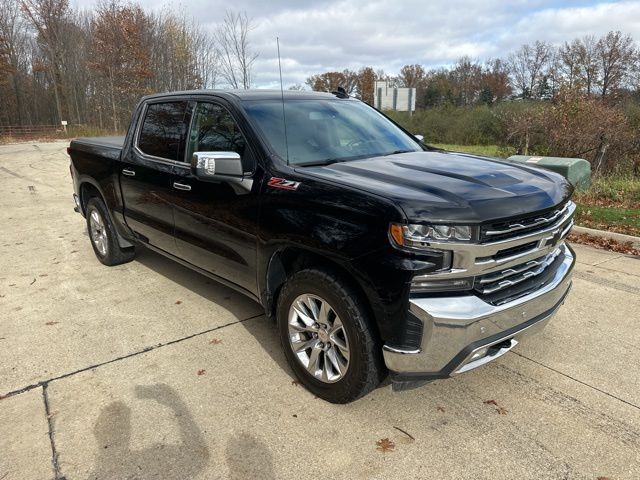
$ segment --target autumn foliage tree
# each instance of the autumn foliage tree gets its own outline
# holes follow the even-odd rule
[[[147,42],[149,26],[149,20],[139,6],[123,5],[114,0],[107,3],[103,3],[99,7],[92,25],[93,35],[92,56],[93,60],[89,66],[97,73],[97,86],[108,91],[108,102],[114,131],[120,131],[121,116],[130,114],[132,104],[145,92],[146,80],[152,76],[149,68],[151,49]]]

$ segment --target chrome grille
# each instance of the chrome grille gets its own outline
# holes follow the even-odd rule
[[[559,247],[549,255],[514,266],[506,269],[481,276],[476,279],[476,290],[483,295],[491,294],[508,288],[521,283],[531,278],[541,275],[556,259],[562,251]]]
[[[571,206],[573,202],[568,202],[561,207],[545,213],[533,215],[508,222],[503,222],[486,225],[481,228],[481,237],[483,241],[494,241],[546,228],[565,215]]]

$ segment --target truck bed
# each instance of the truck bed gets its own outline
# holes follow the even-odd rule
[[[124,144],[125,138],[124,136],[113,136],[111,137],[92,137],[78,138],[71,141],[71,146],[75,149],[102,156],[114,160],[120,160],[120,154]]]

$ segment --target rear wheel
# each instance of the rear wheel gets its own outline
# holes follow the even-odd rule
[[[135,251],[133,247],[124,249],[119,246],[116,231],[108,216],[106,207],[103,201],[98,197],[91,197],[87,203],[85,212],[88,232],[95,255],[104,264],[110,266],[117,265],[131,261],[135,256]]]
[[[332,403],[347,403],[363,396],[375,388],[386,375],[379,342],[371,325],[367,310],[358,295],[336,275],[324,270],[310,269],[295,273],[285,284],[278,298],[277,317],[279,331],[286,358],[297,377],[312,393]]]

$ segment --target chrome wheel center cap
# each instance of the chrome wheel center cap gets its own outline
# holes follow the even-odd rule
[[[321,328],[318,332],[318,336],[320,340],[320,341],[325,342],[325,343],[329,341],[329,335],[327,331],[327,330]]]

